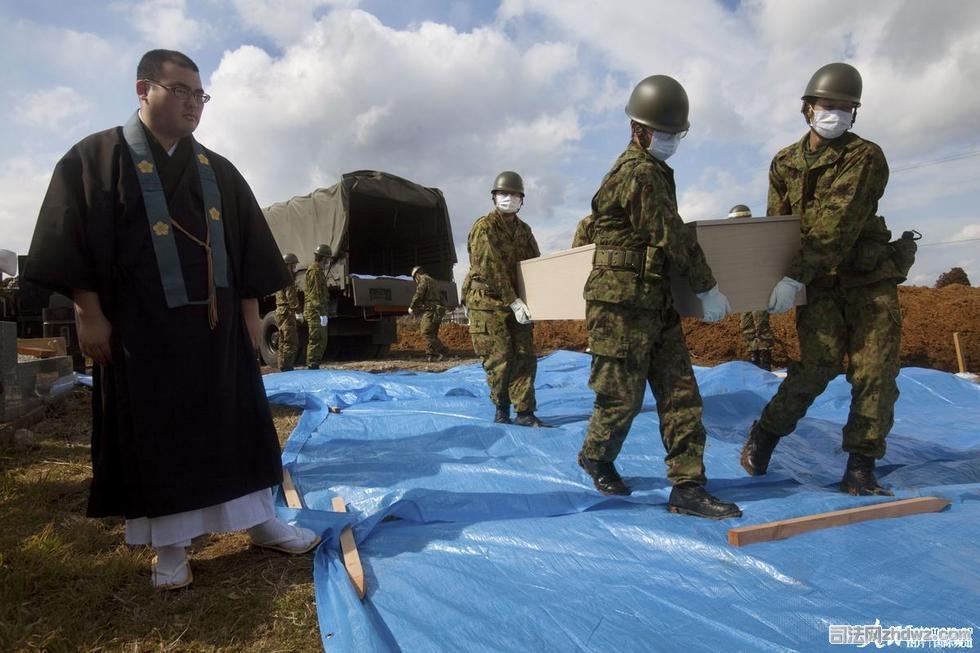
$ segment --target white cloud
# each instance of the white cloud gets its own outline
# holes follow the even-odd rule
[[[3,199],[0,208],[0,248],[14,251],[20,254],[26,254],[29,246],[40,205],[51,177],[51,172],[59,155],[10,158],[0,163],[0,195]]]
[[[114,6],[120,12],[127,17],[133,29],[142,36],[145,42],[150,43],[154,47],[161,47],[178,50],[192,51],[201,48],[212,33],[212,29],[207,23],[189,17],[186,0],[144,0],[136,3],[120,3]]]
[[[68,121],[75,119],[88,113],[92,108],[92,104],[81,92],[66,86],[59,86],[52,88],[26,93],[11,112],[11,119],[17,124],[54,131],[62,129]]]
[[[303,36],[315,21],[315,12],[323,7],[354,8],[359,4],[358,0],[231,0],[244,25],[270,38],[279,46],[288,46]]]
[[[457,242],[463,243],[473,219],[489,210],[488,193],[494,176],[503,168],[524,173],[537,220],[552,220],[566,193],[567,180],[558,170],[582,134],[577,106],[587,95],[576,77],[576,47],[547,41],[523,50],[500,31],[489,27],[461,33],[446,25],[424,22],[405,30],[393,30],[363,11],[338,10],[318,19],[298,41],[276,57],[252,45],[226,53],[208,85],[215,98],[206,110],[200,133],[201,140],[231,158],[244,172],[264,205],[334,183],[343,172],[364,168],[384,170],[443,190],[452,213]]]
[[[973,223],[965,226],[953,236],[953,240],[980,239],[980,223]]]

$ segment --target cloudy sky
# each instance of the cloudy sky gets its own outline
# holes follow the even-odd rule
[[[724,0],[646,1],[524,0],[195,0],[112,1],[7,0],[0,5],[0,90],[3,132],[0,142],[0,247],[25,253],[53,165],[68,148],[87,134],[123,123],[137,106],[134,88],[136,62],[145,50],[160,47],[182,50],[198,62],[206,90],[213,95],[196,135],[202,143],[230,158],[245,175],[263,206],[333,184],[346,171],[379,168],[445,192],[459,256],[458,281],[467,268],[465,240],[473,220],[489,210],[489,188],[497,172],[511,168],[523,174],[528,192],[521,216],[532,225],[543,253],[564,249],[605,171],[629,140],[623,108],[634,83],[651,74],[669,74],[684,84],[691,101],[691,130],[673,159],[684,220],[722,218],[732,204],[746,203],[758,214],[765,209],[768,164],[776,151],[804,134],[799,98],[811,73],[826,62],[847,61],[863,72],[865,93],[854,131],[882,146],[893,172],[880,208],[894,234],[913,227],[925,234],[909,282],[931,286],[942,271],[961,265],[977,284],[980,267],[980,3],[963,0]]]

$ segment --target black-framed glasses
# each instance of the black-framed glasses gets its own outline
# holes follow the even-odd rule
[[[142,81],[158,86],[167,90],[176,98],[182,101],[192,97],[196,101],[201,104],[205,104],[210,101],[211,96],[202,91],[193,91],[186,87],[181,85],[175,86],[168,86],[154,80],[144,79]]]

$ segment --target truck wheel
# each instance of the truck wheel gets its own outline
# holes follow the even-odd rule
[[[265,315],[262,321],[261,335],[259,347],[260,355],[266,366],[273,367],[278,367],[278,345],[279,333],[274,312],[270,312]]]

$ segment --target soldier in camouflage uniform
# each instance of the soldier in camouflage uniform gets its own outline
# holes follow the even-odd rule
[[[840,371],[843,357],[847,356],[846,376],[852,387],[851,411],[843,430],[843,448],[849,455],[840,489],[853,495],[892,495],[878,484],[874,472],[875,460],[885,454],[885,439],[893,423],[893,409],[898,396],[899,349],[902,324],[896,286],[904,276],[891,257],[890,235],[883,218],[875,213],[890,174],[881,148],[849,131],[861,101],[862,81],[858,71],[846,63],[833,63],[820,68],[812,77],[803,94],[802,112],[810,129],[801,140],[778,152],[771,163],[768,214],[802,216],[802,246],[786,277],[777,284],[770,298],[769,312],[788,311],[798,290],[806,286],[807,304],[797,309],[796,320],[800,346],[800,360],[789,365],[787,377],[753,426],[741,454],[741,464],[751,476],[765,474],[778,439],[791,433],[817,396]]]
[[[275,295],[276,304],[275,315],[279,336],[278,341],[278,362],[280,371],[288,371],[293,370],[298,346],[298,329],[297,320],[300,310],[297,288],[294,281],[279,291]],[[290,274],[294,279],[299,258],[293,253],[287,253],[282,257]]]
[[[449,349],[439,340],[439,329],[445,313],[445,308],[434,280],[420,266],[416,266],[411,270],[411,275],[416,283],[416,290],[408,310],[410,315],[414,315],[420,319],[420,332],[426,341],[426,352],[428,361],[442,360]]]
[[[720,292],[700,246],[678,215],[673,171],[665,162],[689,127],[687,94],[675,79],[657,74],[641,81],[634,90],[625,111],[631,119],[632,140],[610,169],[592,200],[594,253],[593,267],[585,285],[586,323],[592,362],[589,384],[597,396],[578,461],[601,493],[627,495],[631,492],[614,465],[636,415],[640,412],[647,383],[657,403],[668,477],[674,486],[667,505],[670,511],[717,519],[740,516],[739,507],[710,495],[703,487],[706,482],[703,459],[706,434],[702,421],[702,404],[682,330],[680,317],[672,305],[669,276],[685,273],[702,302],[705,322],[719,321],[728,311],[728,299]]]
[[[516,295],[518,265],[519,261],[540,256],[539,248],[528,224],[516,215],[524,200],[524,182],[517,172],[505,171],[497,176],[490,196],[496,208],[476,221],[468,236],[469,269],[462,291],[469,318],[469,328],[475,353],[481,357],[490,390],[490,397],[496,408],[494,422],[510,423],[510,404],[514,404],[517,413],[514,424],[536,428],[546,426],[534,413],[536,406],[534,383],[537,363],[533,343],[533,327],[528,306]]]
[[[594,242],[595,220],[591,213],[582,218],[579,222],[574,233],[571,247],[578,247],[590,244]]]
[[[328,245],[320,244],[314,252],[314,263],[307,268],[305,278],[305,288],[304,319],[308,327],[307,364],[307,369],[318,369],[328,342],[328,322],[329,291],[326,276],[333,262],[332,253]]]
[[[772,367],[772,351],[773,337],[767,310],[743,312],[740,317],[740,329],[747,346],[751,362],[764,370],[770,371]],[[752,218],[751,210],[745,205],[740,204],[732,207],[728,214],[728,218]]]

